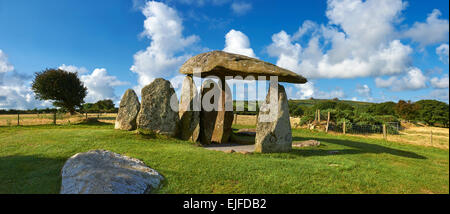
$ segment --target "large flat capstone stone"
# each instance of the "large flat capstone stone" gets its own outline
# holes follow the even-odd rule
[[[194,56],[185,62],[180,69],[179,72],[183,74],[196,75],[201,75],[201,77],[214,76],[220,77],[233,76],[240,76],[244,78],[252,75],[256,79],[262,75],[268,79],[273,76],[277,76],[279,82],[299,83],[301,84],[307,82],[306,78],[286,69],[284,69],[273,64],[249,57],[237,54],[228,53],[223,51],[211,51]]]
[[[164,178],[157,171],[146,166],[142,161],[105,150],[96,150],[77,154],[67,160],[62,170],[62,183],[60,193],[63,194],[140,194],[149,193],[159,188]]]

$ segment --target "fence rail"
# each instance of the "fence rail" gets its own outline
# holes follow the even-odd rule
[[[87,118],[96,118],[102,122],[113,123],[117,114],[115,113],[88,113],[72,115],[63,113],[57,113],[25,114],[19,113],[21,114],[0,114],[0,126],[10,126],[33,125],[45,125],[56,124],[60,125],[65,124],[71,124],[81,122]]]

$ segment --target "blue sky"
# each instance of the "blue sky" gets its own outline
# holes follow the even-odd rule
[[[320,98],[334,98],[378,102],[403,100],[436,99],[448,102],[448,45],[449,29],[448,24],[449,8],[448,1],[437,0],[419,1],[381,0],[280,1],[270,0],[171,0],[155,2],[147,2],[143,0],[97,1],[41,0],[0,0],[0,108],[19,108],[23,109],[47,107],[50,103],[36,100],[29,87],[34,72],[49,68],[61,68],[77,72],[89,91],[86,101],[91,102],[106,98],[118,101],[126,88],[133,88],[137,91],[157,77],[169,79],[177,89],[181,79],[176,69],[189,57],[210,50],[222,50],[252,56],[287,68],[308,78],[310,83],[303,85],[286,84],[289,98],[295,99]]]

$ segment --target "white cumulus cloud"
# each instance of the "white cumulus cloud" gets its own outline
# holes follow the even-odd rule
[[[80,76],[80,80],[83,82],[88,89],[88,93],[84,101],[93,103],[99,101],[99,100],[110,99],[117,103],[120,98],[116,95],[114,91],[114,87],[129,84],[118,80],[117,77],[108,75],[106,68],[97,68],[90,74]]]
[[[67,65],[63,64],[58,68],[70,72],[75,72],[79,74],[80,79],[88,89],[88,93],[85,99],[85,102],[94,103],[100,100],[109,99],[113,100],[114,102],[118,102],[120,98],[114,93],[115,87],[125,85],[130,83],[120,81],[116,76],[112,76],[108,75],[106,68],[96,68],[90,74],[87,69],[83,67],[79,67],[72,65]]]
[[[434,9],[428,16],[425,22],[416,22],[411,28],[404,32],[404,36],[410,38],[414,41],[420,44],[422,47],[427,45],[436,44],[448,41],[449,33],[449,21],[445,19],[440,19],[441,13],[438,9]]]
[[[398,21],[398,16],[406,5],[400,0],[369,0],[365,1],[357,0],[349,0],[343,1],[329,0],[326,15],[329,20],[328,25],[319,25],[311,21],[305,21],[299,29],[292,36],[284,31],[272,35],[272,44],[267,47],[268,54],[273,57],[277,57],[277,65],[294,71],[308,78],[350,78],[399,74],[405,72],[411,65],[411,58],[412,48],[401,43],[399,39],[393,38],[395,30],[394,23]],[[303,47],[301,42],[304,35],[310,35]]]
[[[225,39],[225,46],[224,51],[231,53],[239,54],[251,57],[256,57],[253,50],[250,46],[250,42],[248,38],[245,34],[240,31],[237,31],[233,29],[226,34]]]
[[[51,106],[51,102],[40,101],[35,99],[34,94],[30,87],[31,81],[31,76],[21,74],[15,71],[13,65],[9,63],[8,58],[4,52],[0,49],[0,109],[21,109],[21,110],[37,108],[42,108]]]
[[[415,90],[422,89],[427,87],[426,82],[427,84],[427,77],[423,75],[422,71],[420,69],[416,68],[410,68],[406,75],[402,77],[401,78],[397,76],[393,76],[387,79],[377,78],[375,80],[376,86],[380,88],[387,88],[393,91]]]
[[[130,70],[138,75],[138,84],[137,91],[138,93],[140,88],[150,83],[157,77],[164,77],[169,78],[173,76],[177,73],[178,69],[191,55],[184,53],[184,50],[199,40],[199,38],[195,35],[184,37],[182,33],[183,29],[182,20],[174,9],[161,2],[149,1],[142,8],[142,12],[146,18],[144,22],[144,30],[142,35],[151,40],[150,45],[144,50],[137,52],[134,56],[134,63],[131,67]]]
[[[435,77],[430,80],[431,86],[434,88],[442,89],[447,88],[449,88],[449,79],[448,75],[446,75],[441,78]]]
[[[292,90],[292,88],[288,88],[287,92],[289,97],[295,99],[306,99],[311,98],[322,99],[345,98],[346,96],[345,92],[340,88],[335,88],[331,90],[325,91],[323,91],[315,87],[315,83],[311,81],[310,81],[305,84],[297,84],[293,86],[297,89],[296,90]]]

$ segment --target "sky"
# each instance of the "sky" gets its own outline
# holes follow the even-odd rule
[[[36,100],[30,86],[34,73],[49,68],[58,68],[77,73],[89,91],[85,102],[95,102],[102,99],[112,99],[117,105],[126,89],[132,88],[139,94],[142,87],[161,77],[170,81],[179,94],[183,77],[178,72],[179,67],[189,58],[201,53],[214,50],[222,50],[261,59],[298,73],[308,79],[308,84],[283,84],[290,99],[333,99],[379,102],[405,100],[435,99],[449,103],[449,2],[440,0],[414,1],[390,0],[319,0],[315,1],[245,0],[176,0],[157,1],[135,0],[81,0],[77,1],[61,0],[0,0],[0,109],[27,109],[51,107],[51,102]],[[236,99],[243,99],[240,93],[234,93]],[[260,94],[265,94],[264,89],[255,89]],[[249,92],[253,86],[249,81]]]

